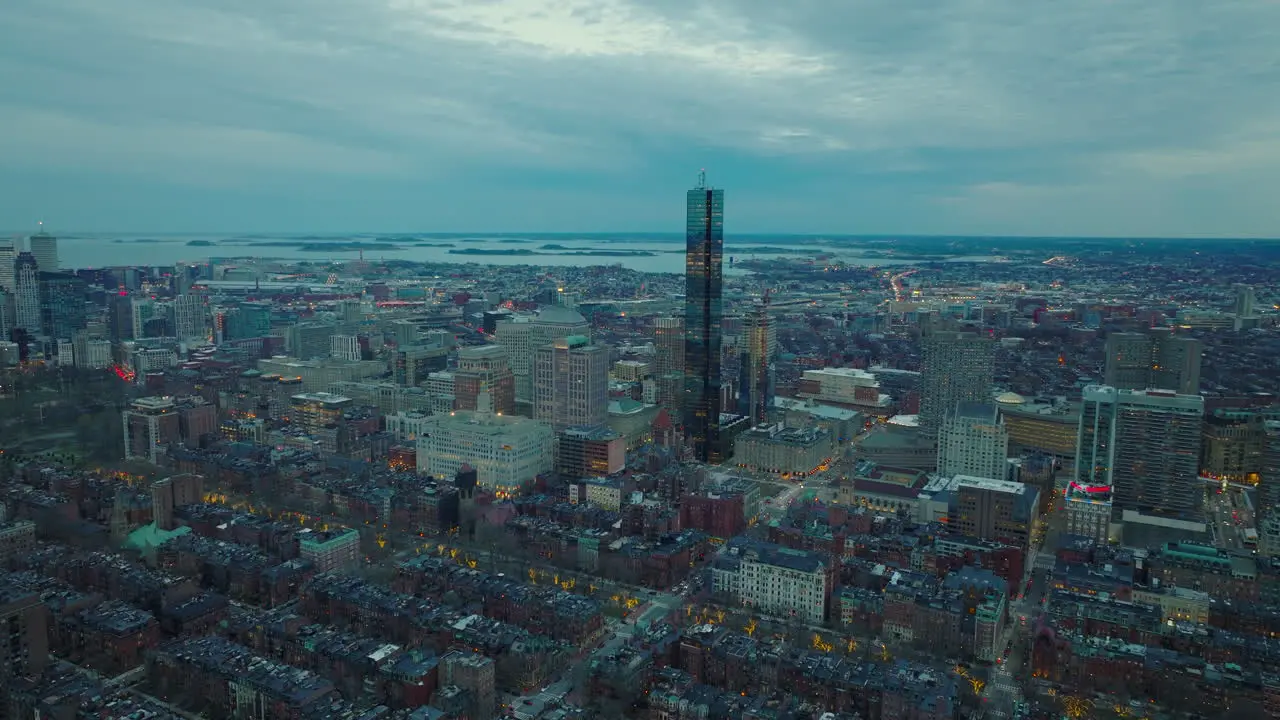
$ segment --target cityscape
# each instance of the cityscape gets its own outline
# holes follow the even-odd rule
[[[0,247],[0,616],[0,709],[11,718],[570,719],[877,720],[1274,717],[1280,714],[1280,383],[1279,245],[1264,241],[725,236],[734,205],[702,172],[686,195],[685,238],[470,236],[122,239],[113,250],[132,264],[78,267],[85,236],[58,237],[43,228]],[[386,259],[380,252],[442,244],[478,258]],[[632,269],[628,259],[683,253],[684,271]],[[143,263],[157,244],[202,260]]]

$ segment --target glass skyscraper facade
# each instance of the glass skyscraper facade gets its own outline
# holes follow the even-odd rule
[[[725,459],[725,450],[720,433],[722,326],[723,191],[705,186],[705,176],[700,176],[699,185],[687,193],[685,347],[685,386],[684,419],[685,431],[693,446],[695,458],[703,462],[718,463]]]

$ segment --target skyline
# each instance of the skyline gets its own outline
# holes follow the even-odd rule
[[[211,7],[133,0],[103,6],[85,0],[17,1],[0,31],[0,71],[11,91],[0,112],[0,226],[115,232],[593,232],[678,231],[679,194],[701,166],[735,195],[727,234],[966,235],[1101,237],[1274,237],[1280,234],[1280,210],[1266,195],[1280,177],[1280,75],[1265,29],[1280,23],[1280,5],[1258,0],[1201,6],[1184,0],[1159,6],[1098,0],[1030,12],[1009,0],[974,0],[903,9],[880,2],[808,2],[784,14],[757,0],[676,4],[666,0],[446,2],[442,0],[399,0],[377,8],[350,0],[321,0],[300,16],[279,3],[226,0]]]

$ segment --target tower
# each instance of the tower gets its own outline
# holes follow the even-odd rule
[[[1262,461],[1262,470],[1257,491],[1259,546],[1259,553],[1267,557],[1280,557],[1280,421],[1270,420],[1265,423],[1266,437]]]
[[[936,436],[945,418],[962,402],[985,402],[989,400],[994,376],[994,344],[991,338],[972,332],[937,331],[926,335],[922,344],[920,405],[919,424],[928,436]]]
[[[36,260],[30,252],[23,252],[18,254],[14,264],[14,283],[15,327],[22,329],[33,335],[37,335],[41,333],[40,310],[39,272]]]
[[[1202,343],[1195,338],[1176,336],[1167,328],[1156,328],[1144,333],[1111,333],[1106,340],[1105,383],[1117,389],[1139,390],[1160,389],[1186,395],[1198,394],[1202,349]]]
[[[606,346],[592,345],[586,336],[570,336],[539,348],[535,352],[533,374],[534,418],[549,423],[557,432],[572,427],[603,427],[607,420],[610,354]]]
[[[725,459],[725,451],[720,435],[721,396],[723,223],[724,219],[723,190],[707,187],[704,172],[700,173],[697,186],[687,192],[686,217],[685,383],[684,419],[685,431],[691,443],[695,460],[717,464]]]
[[[47,272],[57,272],[59,265],[57,238],[42,231],[29,237],[29,244],[30,252],[34,257],[40,271]]]
[[[45,333],[54,338],[69,339],[75,337],[76,333],[87,326],[86,309],[86,286],[83,280],[74,275],[62,273],[42,271],[38,273],[40,298],[41,320]]]
[[[769,409],[772,405],[774,393],[774,358],[777,347],[776,329],[769,320],[769,293],[766,289],[761,302],[755,305],[745,317],[739,343],[741,378],[739,385],[739,414],[748,417],[752,425],[765,423]]]
[[[1001,480],[1006,479],[1008,464],[1008,433],[994,405],[977,402],[973,403],[960,403],[942,424],[938,439],[938,472],[945,475],[962,475]]]
[[[0,241],[0,289],[13,292],[15,278],[14,273],[17,256],[17,250],[13,241]]]
[[[1088,386],[1084,391],[1078,437],[1076,489],[1085,492],[1104,492],[1109,486],[1114,508],[1195,520],[1200,515],[1199,468],[1203,398],[1198,395],[1184,395],[1162,390],[1122,390],[1106,386]]]
[[[1244,318],[1250,318],[1254,317],[1254,309],[1256,298],[1255,289],[1250,285],[1242,283],[1238,283],[1233,286],[1235,296],[1234,309],[1234,313],[1237,317]]]

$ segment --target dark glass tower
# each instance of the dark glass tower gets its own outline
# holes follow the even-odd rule
[[[723,462],[725,454],[720,431],[721,397],[723,212],[723,190],[706,187],[705,172],[699,175],[698,186],[687,193],[685,348],[685,390],[684,417],[685,431],[692,443],[696,460],[712,463]]]

